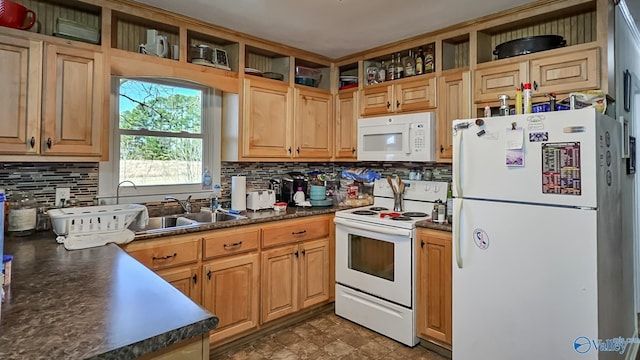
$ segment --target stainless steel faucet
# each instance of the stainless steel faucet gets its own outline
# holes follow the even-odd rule
[[[166,196],[164,200],[172,200],[176,201],[180,204],[183,209],[185,213],[191,213],[192,207],[190,200],[191,200],[192,195],[189,195],[186,200],[182,201],[174,197],[170,196]]]
[[[129,180],[124,180],[119,183],[117,187],[116,204],[119,204],[119,193],[121,185],[125,183],[131,183],[129,184],[133,185],[134,189],[137,190],[136,184]]]

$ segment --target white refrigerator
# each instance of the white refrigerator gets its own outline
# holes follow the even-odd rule
[[[453,227],[453,327],[452,353],[454,360],[624,359],[618,351],[607,351],[607,339],[633,336],[621,333],[623,319],[616,305],[622,292],[620,197],[619,177],[621,173],[620,124],[592,109],[577,110],[463,120],[453,122],[453,180],[454,202]]]

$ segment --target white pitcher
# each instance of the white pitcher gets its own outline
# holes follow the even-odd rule
[[[149,29],[147,31],[147,36],[146,53],[165,58],[168,56],[169,46],[167,38],[165,35],[160,35],[157,30]]]

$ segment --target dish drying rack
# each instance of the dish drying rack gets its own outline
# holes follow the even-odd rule
[[[138,216],[143,211],[147,209],[144,205],[136,204],[125,204],[123,205],[107,205],[83,207],[52,209],[48,211],[54,233],[59,236],[66,236],[74,234],[103,233],[117,232],[125,230]]]

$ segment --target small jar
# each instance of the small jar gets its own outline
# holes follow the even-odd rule
[[[24,192],[18,192],[11,196],[9,200],[8,229],[9,233],[16,236],[24,236],[32,234],[35,231],[37,218],[37,203],[34,196],[31,192],[26,191]]]
[[[45,207],[39,207],[37,213],[36,230],[39,231],[43,231],[50,230],[51,226],[49,216],[47,212],[47,208]]]

